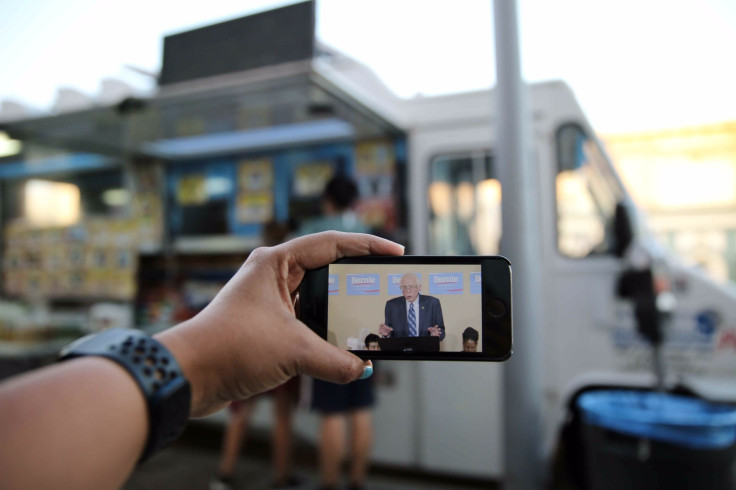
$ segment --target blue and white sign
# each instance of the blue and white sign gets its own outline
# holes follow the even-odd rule
[[[451,272],[447,273],[429,273],[429,294],[433,295],[454,294],[463,294],[464,290],[463,279],[463,273],[457,272]]]
[[[347,291],[347,295],[378,295],[380,292],[380,274],[346,274]]]
[[[328,295],[339,295],[339,274],[328,274]]]
[[[470,275],[470,290],[471,294],[481,294],[482,290],[481,273],[477,272],[471,272]]]
[[[393,296],[399,296],[403,294],[400,288],[400,281],[403,274],[388,274],[388,289],[387,294]],[[415,274],[419,279],[421,282],[421,274]]]

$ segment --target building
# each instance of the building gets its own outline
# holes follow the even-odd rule
[[[606,135],[602,137],[624,181],[639,206],[647,212],[652,228],[679,256],[702,266],[715,280],[736,282],[736,120],[681,128]]]

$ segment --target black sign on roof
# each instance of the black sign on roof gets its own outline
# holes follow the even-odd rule
[[[163,65],[159,84],[163,85],[235,72],[293,61],[311,59],[314,53],[315,23],[315,1],[311,0],[174,35],[166,36],[164,41]]]

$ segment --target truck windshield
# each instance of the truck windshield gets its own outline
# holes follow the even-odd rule
[[[493,160],[488,150],[450,155],[441,155],[433,158],[430,164],[430,181],[428,196],[430,212],[429,233],[429,253],[440,255],[465,255],[480,254],[489,255],[498,253],[501,233],[501,187],[493,171]]]
[[[575,124],[561,126],[557,133],[557,150],[558,164],[556,178],[556,187],[558,250],[565,256],[576,258],[613,253],[613,243],[612,229],[616,205],[623,197],[623,190],[607,159],[595,139],[589,137],[581,127]]]

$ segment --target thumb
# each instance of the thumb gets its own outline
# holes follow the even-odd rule
[[[310,330],[306,329],[306,338],[302,339],[301,353],[297,368],[299,372],[325,381],[342,384],[348,383],[369,376],[372,372],[372,361],[364,361],[346,350],[337,347],[329,343]],[[305,326],[299,322],[303,328]]]

